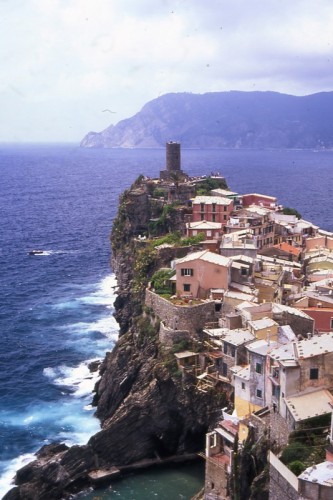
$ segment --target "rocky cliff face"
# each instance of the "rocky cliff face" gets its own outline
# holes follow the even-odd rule
[[[172,136],[186,148],[308,148],[333,148],[332,126],[333,106],[333,92],[321,93],[301,97],[271,92],[238,92],[234,91],[199,94],[182,93],[167,94],[149,102],[134,116],[109,127],[101,132],[91,132],[85,136],[81,143],[81,147],[155,147],[163,147]]]
[[[198,392],[190,381],[181,378],[173,355],[165,350],[158,340],[159,320],[143,307],[144,289],[153,271],[163,263],[163,259],[154,251],[147,249],[133,238],[146,228],[150,217],[160,210],[150,204],[148,196],[138,183],[120,199],[118,215],[114,223],[112,234],[113,264],[118,280],[119,294],[115,304],[116,316],[120,326],[120,338],[112,352],[107,355],[101,366],[101,379],[97,387],[94,402],[97,407],[96,413],[102,424],[102,429],[90,439],[86,446],[76,446],[69,448],[61,444],[44,447],[37,455],[35,460],[16,473],[16,485],[3,499],[36,500],[65,498],[89,484],[89,472],[98,469],[109,469],[113,466],[120,467],[141,463],[144,459],[159,462],[174,456],[186,456],[203,449],[205,433],[216,418],[225,401],[217,394]]]

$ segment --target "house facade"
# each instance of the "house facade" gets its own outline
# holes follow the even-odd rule
[[[206,250],[197,252],[191,253],[184,258],[175,260],[174,264],[176,271],[176,293],[180,296],[186,296],[190,298],[208,298],[210,294],[210,289],[222,289],[227,290],[230,282],[230,270],[232,261],[225,257]]]
[[[228,198],[221,196],[196,196],[192,201],[192,222],[204,221],[204,220],[209,222],[220,223],[224,226],[226,225],[234,208],[234,203],[233,199]]]

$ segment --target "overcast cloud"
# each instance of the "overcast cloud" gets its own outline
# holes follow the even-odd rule
[[[109,125],[138,112],[145,103],[165,93],[183,91],[197,93],[234,90],[270,90],[299,95],[332,90],[333,0],[87,0],[0,0],[0,102],[1,106],[0,141],[66,141],[77,142],[90,130],[101,131]],[[115,113],[103,112],[107,108]]]

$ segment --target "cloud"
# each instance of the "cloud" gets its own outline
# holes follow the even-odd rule
[[[333,21],[333,6],[330,0],[280,0],[181,0],[71,0],[12,0],[0,3],[2,26],[0,37],[0,98],[9,105],[4,107],[7,127],[0,130],[0,141],[11,137],[11,130],[18,134],[21,127],[25,127],[24,138],[30,128],[30,140],[38,140],[39,125],[28,127],[24,118],[35,108],[34,116],[42,116],[43,107],[55,107],[54,113],[81,117],[75,121],[73,117],[72,132],[73,140],[79,140],[86,130],[106,128],[105,120],[113,117],[100,116],[100,109],[117,106],[117,120],[134,114],[148,101],[164,93],[182,91],[201,92],[236,89],[243,90],[274,90],[302,95],[331,88],[333,33],[331,29]],[[61,140],[61,118],[43,126],[49,130],[50,139]],[[11,113],[17,102],[26,107],[26,113]]]

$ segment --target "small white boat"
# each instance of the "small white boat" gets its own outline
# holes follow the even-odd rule
[[[35,249],[37,250],[32,250],[28,252],[28,255],[40,255],[44,253],[44,251],[43,250],[39,250]]]

